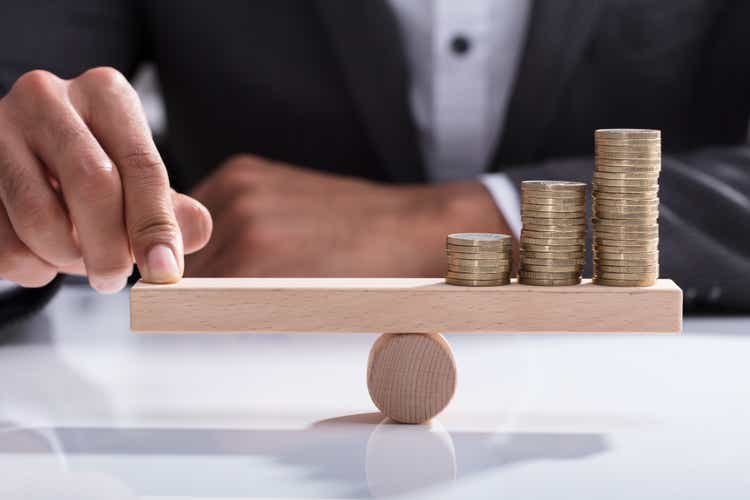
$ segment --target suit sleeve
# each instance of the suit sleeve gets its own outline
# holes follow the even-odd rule
[[[682,154],[664,156],[660,178],[660,275],[674,280],[684,289],[685,311],[705,310],[718,311],[750,311],[750,199],[750,145],[696,150]],[[504,170],[518,186],[523,179],[559,179],[578,180],[590,183],[594,165],[592,158],[575,158],[549,161],[545,163]],[[587,274],[591,272],[590,261],[587,265]]]
[[[113,66],[128,76],[132,74],[142,55],[143,45],[138,20],[138,7],[133,3],[122,0],[77,0],[72,2],[49,0],[3,0],[0,10],[0,96],[5,95],[19,76],[32,69],[44,69],[64,78],[71,78],[93,67],[102,66]]]

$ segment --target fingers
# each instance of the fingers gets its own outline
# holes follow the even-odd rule
[[[26,126],[27,140],[40,158],[59,181],[65,202],[71,219],[76,228],[79,243],[92,287],[101,292],[114,292],[124,287],[127,278],[132,271],[132,259],[123,216],[123,198],[119,174],[111,161],[68,98],[65,83],[44,74],[35,77],[32,72],[16,83],[33,96],[23,100],[21,105],[27,108],[24,117],[34,117],[32,127]]]
[[[4,208],[0,204],[0,257],[0,278],[12,281],[26,287],[38,287],[48,284],[56,275],[56,269],[38,257],[21,242],[16,235]]]
[[[184,250],[187,255],[203,248],[208,242],[211,236],[213,227],[211,215],[206,207],[196,200],[188,196],[172,191],[172,199],[177,220],[182,234]]]
[[[21,242],[42,259],[53,265],[60,266],[66,265],[80,259],[81,255],[73,236],[73,228],[56,192],[51,187],[44,168],[25,143],[12,132],[0,133],[0,199],[6,208],[8,218]]]
[[[170,282],[179,279],[183,271],[183,251],[193,252],[205,246],[211,235],[212,223],[208,210],[195,200],[171,191],[166,169],[152,140],[138,97],[122,75],[110,68],[96,68],[71,81],[64,81],[47,72],[33,71],[20,78],[9,93],[0,102],[0,200],[8,209],[3,211],[2,230],[9,235],[0,242],[0,270],[6,275],[19,275],[19,282],[36,284],[52,278],[55,269],[77,273],[87,273],[92,286],[102,292],[116,291],[124,286],[135,257],[144,279],[154,282]],[[8,265],[10,261],[24,265]]]
[[[122,75],[109,68],[99,68],[89,71],[74,81],[71,90],[72,101],[81,112],[92,131],[117,166],[124,194],[125,223],[135,258],[144,279],[151,282],[172,282],[180,279],[184,267],[182,238],[172,204],[172,196],[166,169],[154,143],[139,100],[135,92]]]

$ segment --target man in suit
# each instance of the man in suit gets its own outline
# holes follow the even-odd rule
[[[746,142],[750,105],[750,4],[741,1],[573,0],[435,0],[146,2],[82,0],[74,3],[5,1],[0,18],[0,253],[0,277],[28,286],[42,286],[60,272],[86,273],[93,287],[106,293],[122,289],[135,261],[145,279],[165,283],[189,275],[440,275],[443,271],[442,243],[450,231],[518,232],[518,183],[524,179],[591,180],[593,129],[613,127],[661,128],[665,154],[661,179],[661,270],[686,288],[686,305],[750,310],[750,239],[744,230],[750,221],[750,149]],[[146,59],[156,64],[164,93],[169,126],[165,143],[155,147],[137,98],[126,78]]]

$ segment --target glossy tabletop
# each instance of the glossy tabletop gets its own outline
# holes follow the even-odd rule
[[[370,402],[365,382],[366,359],[375,335],[274,334],[134,335],[128,329],[128,293],[100,297],[82,287],[68,286],[41,315],[0,332],[0,499],[107,499],[367,498],[392,496],[403,498],[597,498],[620,499],[747,498],[750,491],[750,317],[686,318],[683,335],[449,335],[458,366],[458,392],[448,409],[429,425],[405,426],[384,421]]]

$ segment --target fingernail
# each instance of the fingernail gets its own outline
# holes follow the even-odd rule
[[[113,294],[122,290],[127,285],[127,277],[99,278],[95,278],[91,277],[90,282],[91,286],[98,292],[104,294]]]
[[[147,268],[144,274],[144,279],[149,282],[162,283],[174,282],[180,279],[180,270],[173,252],[169,247],[163,244],[157,244],[147,253]]]

